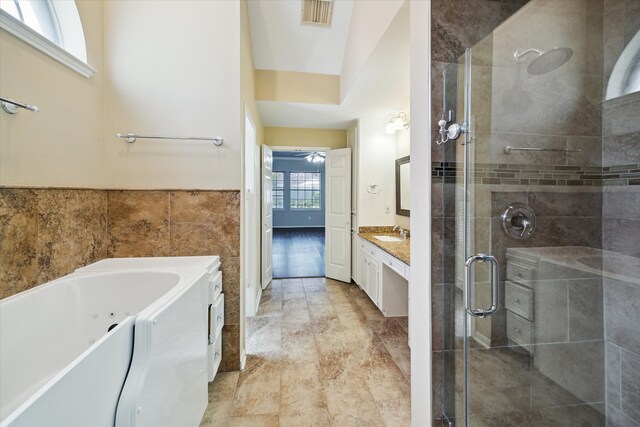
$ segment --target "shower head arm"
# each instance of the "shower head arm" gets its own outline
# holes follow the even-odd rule
[[[522,50],[518,49],[514,54],[514,57],[517,62],[523,62],[526,60],[526,56],[531,53],[536,53],[539,57],[544,52],[538,49],[531,48],[529,49]]]

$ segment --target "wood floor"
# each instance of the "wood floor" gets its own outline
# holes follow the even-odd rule
[[[325,253],[325,230],[323,226],[322,228],[273,228],[273,278],[281,278],[324,277],[325,273],[324,257]]]
[[[321,278],[276,280],[264,291],[257,316],[248,319],[247,364],[245,371],[218,374],[209,389],[209,404],[200,427],[222,426],[226,427],[249,426],[253,427],[362,426],[386,426],[401,427],[410,426],[410,353],[407,341],[407,318],[385,318],[358,286]]]

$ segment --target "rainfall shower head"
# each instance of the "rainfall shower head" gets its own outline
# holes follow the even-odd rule
[[[573,54],[572,49],[567,47],[556,47],[545,51],[534,49],[518,50],[514,53],[514,57],[517,62],[525,62],[527,54],[534,53],[538,56],[531,61],[527,68],[528,73],[534,75],[544,74],[552,71],[560,67],[570,60]]]

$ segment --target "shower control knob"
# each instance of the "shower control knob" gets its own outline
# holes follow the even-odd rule
[[[534,211],[529,206],[522,203],[512,203],[506,208],[501,216],[502,228],[506,235],[510,238],[516,240],[523,240],[529,238],[535,229],[536,223],[536,219]]]

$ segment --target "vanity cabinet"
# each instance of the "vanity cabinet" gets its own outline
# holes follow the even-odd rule
[[[408,316],[408,282],[409,266],[362,238],[358,238],[358,284],[386,317]]]
[[[208,333],[208,368],[209,382],[212,382],[218,371],[222,357],[222,331],[224,324],[224,295],[222,292],[222,273],[219,269],[219,264],[217,268],[209,273],[209,294],[208,317],[209,322]]]
[[[380,264],[375,257],[368,253],[366,250],[360,249],[359,259],[360,263],[360,276],[359,274],[360,283],[359,284],[372,301],[377,305],[379,305],[380,274]]]

